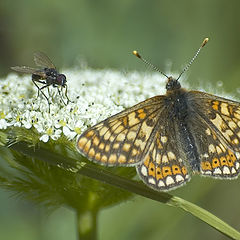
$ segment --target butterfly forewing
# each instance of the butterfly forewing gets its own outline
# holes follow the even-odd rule
[[[78,150],[88,158],[104,165],[125,165],[132,166],[143,160],[153,139],[153,131],[158,124],[163,108],[163,96],[156,96],[138,104],[118,114],[107,119],[84,132],[79,138],[77,142]]]

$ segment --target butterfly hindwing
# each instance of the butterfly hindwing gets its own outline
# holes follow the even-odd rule
[[[191,127],[191,131],[195,134],[195,142],[197,146],[201,161],[201,174],[219,178],[236,178],[240,171],[240,127],[240,104],[236,102],[205,93],[194,92],[194,99],[197,104],[194,108],[198,109],[193,119],[189,123]]]
[[[107,119],[88,129],[80,136],[77,142],[77,147],[79,151],[89,159],[104,165],[111,165],[109,166],[121,165],[132,166],[143,160],[145,154],[153,138],[152,133],[158,123],[159,118],[163,107],[163,96],[156,96],[140,103]]]
[[[185,162],[186,160],[184,154],[181,153],[181,147],[177,142],[174,127],[171,121],[164,122],[163,121],[155,135],[144,161],[138,165],[136,167],[138,174],[143,181],[150,187],[159,191],[166,191],[171,190],[180,186],[186,183],[190,178]],[[170,131],[172,134],[168,134]]]

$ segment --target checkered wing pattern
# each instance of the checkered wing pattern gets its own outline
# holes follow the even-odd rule
[[[158,127],[155,132],[154,141],[151,143],[148,154],[146,156],[144,161],[140,164],[136,166],[138,174],[143,181],[150,187],[159,191],[166,191],[171,190],[182,185],[187,182],[190,178],[188,171],[185,165],[186,160],[185,155],[181,153],[181,149],[180,142],[177,141],[175,132],[174,123],[171,119],[167,121],[163,121]]]
[[[201,161],[201,174],[219,178],[236,178],[240,171],[240,104],[237,102],[222,98],[210,94],[194,91],[190,91],[189,96],[195,104],[194,108],[197,109],[196,114],[190,123],[192,132],[195,133],[195,142],[198,148],[198,152],[200,153]]]
[[[163,100],[164,96],[157,96],[146,100],[122,112],[111,117],[88,129],[80,136],[77,142],[77,147],[80,153],[84,155],[89,159],[103,165],[114,166],[118,165],[133,166],[143,160],[155,136],[154,130],[159,124],[159,119],[161,119],[161,113],[164,108]]]

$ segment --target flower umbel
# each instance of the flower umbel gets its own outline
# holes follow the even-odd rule
[[[82,133],[86,128],[110,116],[147,98],[164,92],[165,79],[159,73],[149,74],[144,74],[133,72],[124,74],[120,72],[108,70],[97,71],[91,70],[84,70],[80,71],[64,71],[67,77],[68,90],[68,94],[71,101],[66,106],[63,104],[56,88],[49,87],[51,98],[50,114],[48,111],[48,104],[45,98],[42,96],[37,97],[37,89],[33,84],[31,80],[31,76],[19,76],[15,74],[10,74],[7,78],[0,81],[0,129],[6,129],[10,127],[19,127],[27,129],[34,129],[38,134],[41,141],[48,143],[49,139],[56,140],[63,136],[70,140],[74,139],[78,135]],[[48,89],[44,89],[47,95]]]

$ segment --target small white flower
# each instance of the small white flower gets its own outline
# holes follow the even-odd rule
[[[30,129],[32,126],[31,122],[29,122],[25,120],[22,121],[23,124],[26,129]]]
[[[6,129],[8,126],[8,124],[6,120],[4,119],[0,119],[0,129]]]
[[[56,140],[61,136],[62,130],[58,130],[60,129],[56,130],[55,129],[54,134],[50,135],[50,137],[54,140]]]
[[[61,135],[62,131],[60,130],[54,130],[53,128],[49,128],[46,132],[46,134],[42,135],[40,138],[40,140],[44,142],[48,142],[50,138],[54,140],[57,140]]]
[[[63,133],[68,139],[72,139],[78,134],[76,132],[72,131],[66,126],[64,126],[63,129]]]
[[[47,134],[45,134],[40,137],[40,141],[42,141],[46,143],[47,141],[48,143],[49,137]]]

